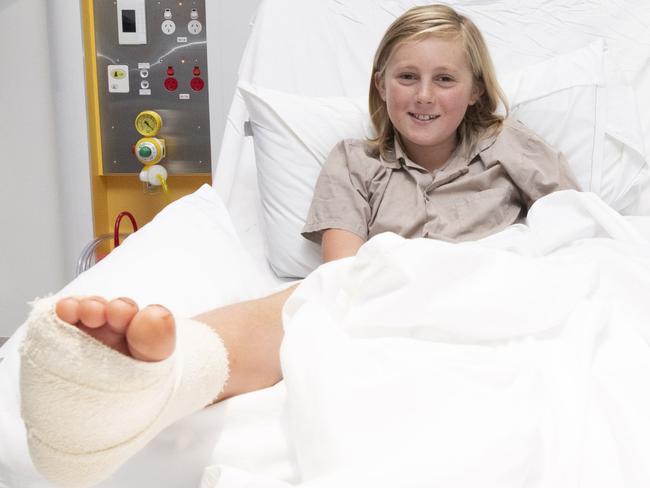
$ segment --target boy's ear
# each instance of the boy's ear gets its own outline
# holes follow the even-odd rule
[[[475,81],[473,84],[471,96],[469,105],[474,105],[481,97],[484,94],[485,90],[483,83],[480,81]]]
[[[385,83],[383,75],[382,77],[378,72],[376,73],[375,73],[373,78],[375,86],[378,91],[380,96],[384,102],[386,101],[385,92]]]

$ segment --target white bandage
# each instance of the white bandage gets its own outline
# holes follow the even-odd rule
[[[73,487],[89,486],[109,477],[115,470],[163,429],[178,419],[210,404],[222,390],[228,377],[228,356],[221,338],[207,325],[188,319],[176,319],[177,339],[175,351],[168,359],[157,362],[138,361],[109,348],[77,328],[62,321],[54,314],[54,299],[43,299],[35,304],[26,324],[26,335],[21,348],[21,413],[27,429],[31,457],[38,470],[48,479],[62,486]]]

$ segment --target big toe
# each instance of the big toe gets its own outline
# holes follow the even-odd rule
[[[168,309],[160,305],[149,305],[135,314],[127,329],[126,335],[129,351],[134,358],[145,361],[158,361],[166,359],[173,353],[175,346],[175,319]]]

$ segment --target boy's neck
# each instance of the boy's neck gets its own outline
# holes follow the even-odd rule
[[[457,138],[450,143],[434,147],[425,147],[412,144],[405,144],[401,137],[397,134],[397,139],[406,156],[412,161],[430,172],[436,171],[444,166],[458,146],[458,142]]]

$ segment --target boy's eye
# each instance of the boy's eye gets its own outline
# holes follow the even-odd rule
[[[417,77],[412,73],[403,73],[399,75],[399,78],[405,80],[413,80]]]

